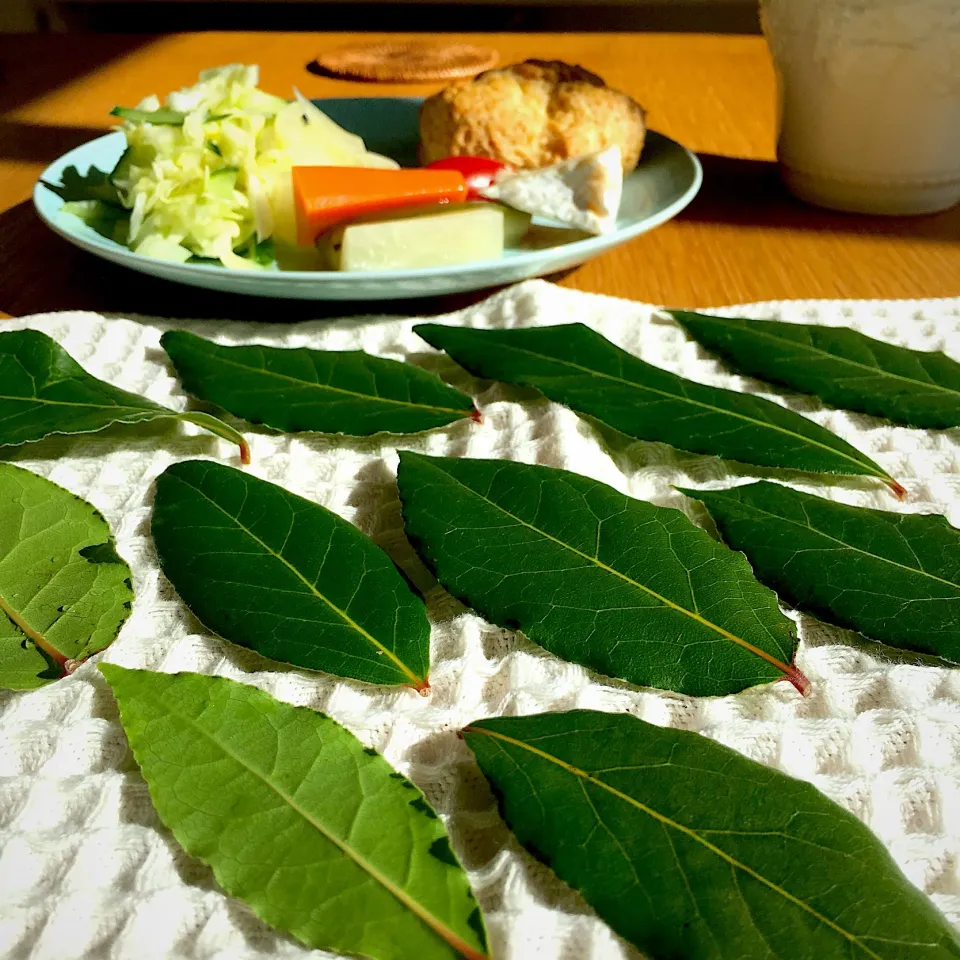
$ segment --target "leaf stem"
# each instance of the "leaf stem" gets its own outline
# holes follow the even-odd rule
[[[890,478],[885,481],[899,501],[903,502],[907,499],[908,491],[896,479]]]
[[[180,419],[193,423],[198,426],[229,442],[237,444],[240,451],[240,459],[242,464],[249,465],[251,461],[251,457],[249,445],[244,436],[238,431],[221,420],[209,414],[195,411],[190,411],[180,414]]]
[[[789,681],[802,696],[807,696],[811,685],[809,679],[794,665],[790,665],[789,669],[784,678]]]

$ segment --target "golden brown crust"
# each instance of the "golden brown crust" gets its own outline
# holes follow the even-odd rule
[[[624,173],[633,169],[638,161],[645,137],[644,111],[630,96],[606,86],[601,78],[581,67],[557,61],[533,60],[487,71],[469,80],[455,82],[424,102],[419,119],[424,163],[454,155],[487,156],[523,169],[537,168],[618,145],[621,149]]]

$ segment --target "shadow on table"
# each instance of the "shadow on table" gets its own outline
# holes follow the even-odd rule
[[[92,139],[102,136],[109,131],[103,128],[68,126],[58,126],[4,121],[0,120],[0,159],[33,162],[52,162],[68,151]]]
[[[24,35],[0,35],[0,112],[5,112],[39,98],[49,91],[65,87],[72,81],[95,72],[106,63],[131,55],[139,49],[156,41],[157,37],[148,35],[98,36],[96,44],[85,44],[82,38],[69,35],[44,34],[36,36]]]
[[[75,248],[49,230],[40,220],[28,200],[0,214],[0,309],[14,316],[61,310],[91,310],[104,313],[135,314],[171,318],[226,319],[285,322],[367,315],[434,315],[464,308],[490,296],[495,289],[438,297],[390,301],[303,301],[234,295],[182,285],[151,277],[111,264]],[[557,280],[573,271],[548,278]]]
[[[781,180],[775,162],[727,157],[700,153],[704,175],[703,186],[695,201],[677,218],[682,221],[730,224],[738,227],[860,234],[879,237],[894,236],[920,240],[945,241],[960,239],[960,206],[939,214],[911,217],[888,217],[848,214],[821,209],[801,202],[788,193]]]

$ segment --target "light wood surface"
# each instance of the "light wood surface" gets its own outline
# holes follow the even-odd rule
[[[650,125],[700,153],[706,174],[702,194],[680,218],[558,279],[565,286],[658,303],[697,307],[780,298],[853,297],[893,298],[960,295],[960,209],[924,218],[867,218],[818,211],[790,198],[779,183],[774,162],[775,100],[773,68],[761,37],[594,33],[470,35],[471,41],[495,46],[505,63],[529,57],[561,59],[585,65],[647,106]],[[379,85],[345,82],[315,75],[307,68],[318,51],[362,38],[350,34],[204,33],[155,37],[69,36],[0,37],[0,308],[16,315],[50,309],[79,308],[174,315],[297,318],[371,307],[245,301],[152,280],[102,263],[72,248],[43,228],[27,202],[35,179],[44,166],[66,150],[110,127],[109,108],[191,83],[201,68],[228,62],[259,63],[264,88],[288,96],[293,84],[309,96],[427,95],[440,85]],[[387,304],[397,312],[441,311],[463,300]]]

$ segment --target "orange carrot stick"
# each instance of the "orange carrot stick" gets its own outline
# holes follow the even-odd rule
[[[464,202],[468,193],[465,180],[459,171],[422,169],[389,170],[376,168],[315,166],[292,168],[292,182],[299,243],[304,246],[314,243],[318,235],[330,226],[365,215],[410,206],[441,202]]]

